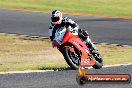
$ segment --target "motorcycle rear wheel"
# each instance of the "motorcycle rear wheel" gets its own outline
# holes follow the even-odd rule
[[[103,60],[100,54],[96,54],[97,59],[95,59],[95,65],[92,66],[93,68],[98,69],[102,68],[103,64]]]

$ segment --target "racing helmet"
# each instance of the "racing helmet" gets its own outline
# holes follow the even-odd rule
[[[53,12],[52,10],[51,17],[51,23],[54,24],[61,24],[62,18],[62,13],[60,11],[56,10],[54,10]]]

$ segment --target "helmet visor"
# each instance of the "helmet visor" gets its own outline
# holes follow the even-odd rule
[[[52,22],[56,22],[59,21],[60,18],[58,17],[51,17]]]

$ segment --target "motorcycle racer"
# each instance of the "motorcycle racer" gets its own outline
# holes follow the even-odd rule
[[[80,38],[84,41],[85,41],[87,46],[89,46],[91,53],[98,53],[98,52],[95,46],[92,42],[91,39],[90,39],[88,34],[87,31],[79,29],[79,27],[77,23],[76,23],[72,20],[66,17],[62,17],[62,13],[61,12],[57,10],[53,10],[51,13],[51,21],[49,27],[49,35],[52,42],[55,42],[53,43],[52,44],[53,48],[55,43],[56,43],[60,45],[61,45],[63,37],[66,31],[69,31],[74,35],[80,36],[78,37]]]

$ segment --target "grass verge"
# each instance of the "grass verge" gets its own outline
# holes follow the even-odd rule
[[[132,0],[69,0],[71,1],[65,0],[0,0],[0,8],[7,8],[11,9],[12,8],[19,9],[42,11],[50,11],[56,9],[58,9],[64,12],[69,13],[83,14],[88,15],[88,14],[95,15],[100,15],[115,16],[119,16],[132,17],[132,11],[130,11],[132,8]]]
[[[69,68],[60,52],[55,48],[53,48],[51,47],[51,43],[49,39],[42,39],[25,37],[17,36],[14,35],[0,34],[0,71],[13,71],[20,70],[18,71],[27,70],[37,70],[50,69],[65,68]],[[104,64],[116,64],[131,63],[132,61],[132,57],[131,59],[132,53],[132,46],[121,46],[103,45],[96,45],[102,55],[104,59]]]

